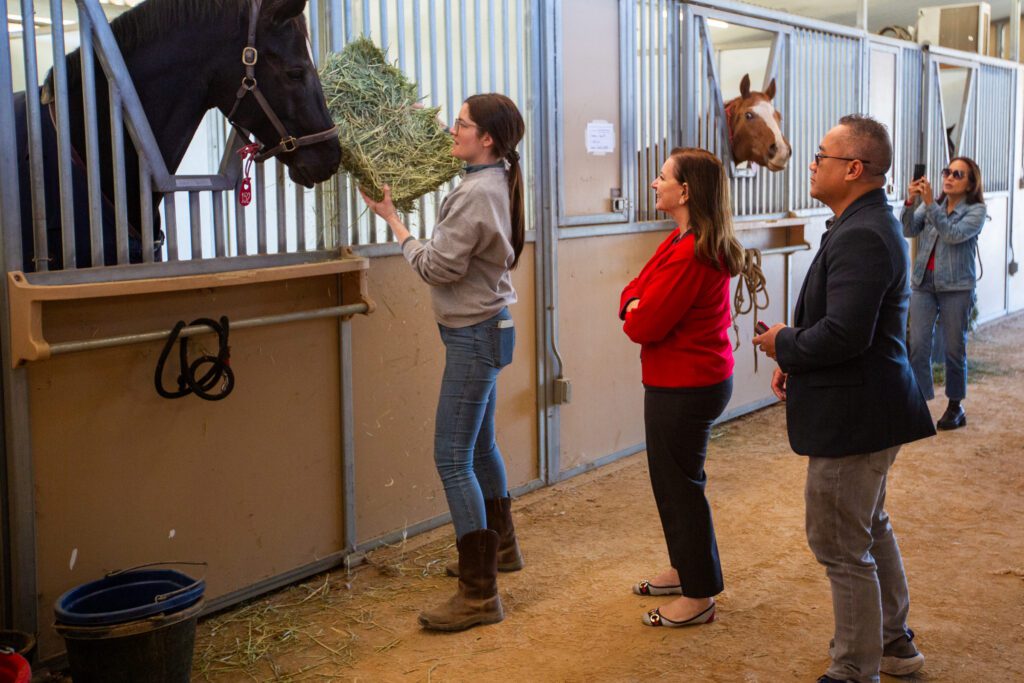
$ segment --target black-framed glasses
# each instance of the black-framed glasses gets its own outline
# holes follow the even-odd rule
[[[820,161],[823,159],[834,159],[848,161],[859,161],[866,165],[871,165],[872,162],[864,159],[843,157],[828,155],[820,153],[814,154],[814,161],[816,165],[820,165]]]
[[[477,125],[468,123],[460,118],[456,118],[453,124],[453,131],[457,133],[461,128],[477,128]]]
[[[947,178],[951,176],[956,180],[962,180],[968,177],[968,174],[960,170],[953,170],[947,167],[942,169],[941,174],[943,178]]]

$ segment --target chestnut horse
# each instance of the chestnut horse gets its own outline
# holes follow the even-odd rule
[[[741,96],[729,101],[725,106],[733,159],[735,163],[750,162],[763,166],[774,172],[784,170],[791,156],[792,148],[780,129],[781,116],[772,103],[776,90],[775,79],[771,81],[765,92],[751,91],[749,74],[745,74],[740,85]]]

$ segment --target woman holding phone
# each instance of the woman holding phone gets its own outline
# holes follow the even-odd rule
[[[905,237],[918,237],[917,250],[911,277],[912,292],[910,306],[909,355],[916,378],[926,399],[934,398],[931,362],[935,324],[940,315],[945,351],[945,391],[949,404],[936,425],[939,429],[955,429],[966,425],[966,413],[961,403],[966,397],[967,371],[966,346],[972,308],[975,302],[977,241],[987,217],[981,171],[976,162],[968,157],[955,157],[942,172],[942,192],[936,200],[929,178],[922,177],[912,182],[908,189],[908,198],[901,217]]]
[[[412,237],[393,205],[389,188],[385,187],[383,200],[376,203],[363,194],[364,202],[388,224],[413,270],[430,286],[432,306],[447,354],[435,422],[434,456],[454,524],[458,551],[458,565],[449,571],[460,578],[457,593],[440,607],[420,613],[419,620],[424,629],[455,631],[503,620],[504,613],[497,589],[497,571],[515,571],[524,566],[512,521],[505,467],[495,439],[496,384],[500,370],[511,362],[516,335],[508,307],[518,300],[509,275],[518,262],[525,238],[524,195],[517,147],[524,134],[524,121],[515,104],[502,94],[473,95],[465,101],[451,129],[454,156],[466,162],[465,177],[444,200],[431,239],[422,242]]]
[[[652,185],[657,197],[656,209],[668,214],[677,225],[638,275],[622,292],[619,309],[624,332],[641,347],[642,378],[645,389],[644,416],[650,478],[668,549],[670,568],[633,586],[635,594],[681,596],[643,615],[644,624],[657,627],[681,627],[709,623],[715,619],[715,596],[723,590],[723,580],[710,507],[705,495],[706,477],[704,466],[711,426],[724,410],[732,395],[733,354],[728,332],[730,325],[730,279],[744,270],[744,249],[735,237],[730,211],[728,178],[719,159],[703,149],[674,148]]]

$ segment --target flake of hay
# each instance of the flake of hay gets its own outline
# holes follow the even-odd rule
[[[417,108],[417,88],[397,67],[388,63],[384,54],[372,41],[364,37],[349,43],[342,52],[329,55],[322,66],[320,76],[329,111],[338,128],[342,155],[341,164],[372,199],[378,201],[383,198],[382,187],[386,184],[391,187],[393,203],[400,212],[414,211],[416,199],[436,189],[462,172],[462,162],[451,155],[452,138],[437,120],[439,108]]]

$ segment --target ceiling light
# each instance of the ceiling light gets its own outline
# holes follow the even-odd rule
[[[711,18],[707,20],[708,25],[715,28],[723,29],[727,29],[731,28],[730,24],[722,20]]]

